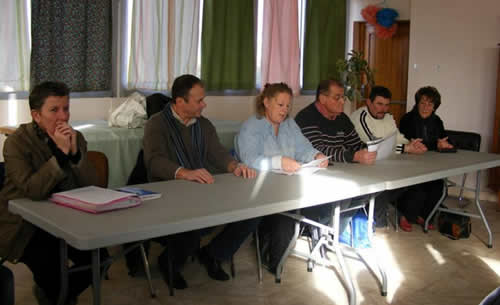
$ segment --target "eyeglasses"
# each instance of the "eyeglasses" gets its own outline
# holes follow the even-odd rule
[[[345,101],[347,98],[347,96],[339,94],[333,96],[324,94],[324,96],[325,96],[334,100],[335,101],[339,101],[341,99]]]

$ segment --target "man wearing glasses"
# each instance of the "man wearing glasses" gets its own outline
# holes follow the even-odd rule
[[[350,163],[355,162],[368,165],[374,163],[376,158],[376,152],[367,152],[366,145],[361,140],[348,116],[343,113],[343,109],[345,100],[343,84],[337,80],[331,79],[320,81],[317,89],[315,101],[300,111],[297,115],[295,119],[302,132],[315,148],[325,155],[330,156],[329,163],[339,162]],[[340,205],[342,210],[352,207],[358,206],[368,200],[367,195],[345,200]],[[354,209],[341,214],[339,229],[340,235],[358,210]]]
[[[297,114],[296,121],[301,129],[303,134],[307,137],[314,147],[327,156],[332,156],[329,160],[331,164],[338,162],[350,163],[355,162],[363,164],[374,164],[376,157],[376,152],[368,152],[365,143],[362,142],[352,123],[347,115],[343,113],[343,109],[345,100],[343,84],[337,80],[329,79],[320,82],[317,89],[315,102],[306,107]]]

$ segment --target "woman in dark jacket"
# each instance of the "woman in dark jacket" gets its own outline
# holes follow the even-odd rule
[[[416,93],[415,98],[416,103],[411,111],[403,116],[400,123],[400,132],[408,139],[419,139],[426,146],[427,150],[441,150],[454,148],[448,141],[442,120],[435,113],[441,102],[441,97],[437,89],[430,86],[420,88]],[[400,218],[400,226],[405,231],[412,231],[411,223],[417,223],[422,225],[442,195],[444,180],[436,180],[409,187],[407,191],[398,201],[398,207],[403,216]],[[429,225],[429,229],[434,229],[433,225]]]
[[[29,98],[29,104],[33,121],[19,126],[16,131],[6,139],[4,147],[5,171],[5,182],[0,192],[0,257],[14,263],[23,262],[32,271],[35,283],[34,292],[39,303],[56,304],[60,288],[60,262],[59,239],[34,226],[8,211],[8,201],[17,198],[29,198],[33,200],[47,199],[53,193],[98,183],[95,169],[87,158],[87,144],[82,134],[69,126],[69,89],[65,84],[56,82],[44,82],[34,87]],[[76,297],[92,283],[92,274],[90,270],[73,272],[69,275],[67,304],[76,303]],[[68,255],[75,267],[91,264],[91,252],[81,251],[69,246]]]

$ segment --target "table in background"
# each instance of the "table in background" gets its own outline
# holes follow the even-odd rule
[[[119,187],[125,185],[136,163],[138,154],[143,145],[142,141],[144,134],[144,128],[138,128],[132,129],[116,127],[109,127],[107,121],[100,120],[94,121],[85,121],[71,122],[72,126],[83,134],[88,143],[88,150],[93,150],[102,152],[107,156],[109,164],[109,187]],[[234,137],[239,131],[241,123],[236,121],[220,120],[211,120],[216,128],[221,143],[230,151],[234,146],[233,141]]]

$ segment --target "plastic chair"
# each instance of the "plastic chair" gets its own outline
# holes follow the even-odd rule
[[[459,149],[474,151],[479,152],[480,148],[481,140],[480,134],[469,132],[458,131],[450,130],[446,130],[448,137],[449,142]],[[468,190],[475,191],[475,189],[465,187],[466,177],[467,179],[467,173],[465,173],[462,178],[462,181],[460,186],[460,192],[458,198],[460,206],[465,206],[469,204],[463,197],[463,191]],[[447,187],[458,187],[456,183],[446,178]]]
[[[434,208],[426,220],[424,227],[424,232],[427,232],[428,224],[433,215],[438,211],[457,214],[472,217],[478,217],[482,218],[488,232],[488,242],[487,247],[492,248],[492,234],[480,205],[479,199],[480,185],[480,173],[479,169],[476,173],[476,188],[471,188],[465,187],[466,174],[463,176],[461,185],[459,186],[455,183],[446,179],[443,189],[443,195]],[[454,209],[442,208],[441,205],[447,197],[447,191],[448,187],[456,187],[454,186],[460,187],[460,191],[459,200],[463,201],[463,190],[469,190],[475,192],[475,202],[479,215],[473,214],[459,210]],[[448,141],[458,149],[476,151],[480,151],[481,136],[476,133],[459,131],[447,130],[448,137]],[[466,205],[462,203],[462,207]]]

